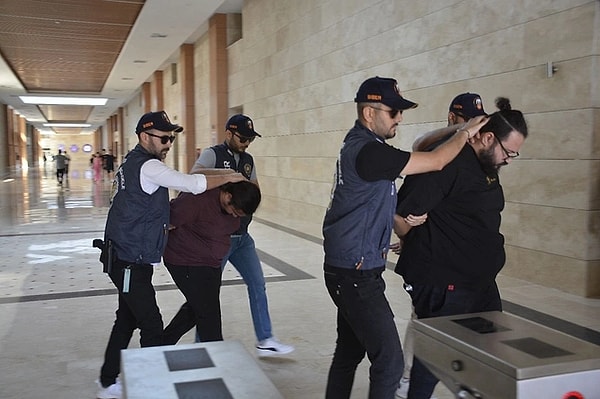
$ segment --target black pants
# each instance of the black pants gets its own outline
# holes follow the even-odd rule
[[[140,328],[140,347],[146,347],[162,345],[163,321],[156,300],[155,291],[152,284],[153,266],[149,264],[129,264],[116,259],[112,266],[112,270],[109,276],[118,290],[118,307],[115,320],[105,353],[104,363],[101,369],[100,381],[104,387],[115,383],[116,378],[120,372],[121,350],[126,349],[136,328]],[[126,268],[130,269],[129,293],[123,293],[123,283]]]
[[[371,364],[369,371],[369,399],[393,399],[404,368],[402,347],[394,320],[394,315],[385,295],[385,283],[382,277],[384,267],[374,270],[361,270],[342,269],[325,265],[324,272],[325,283],[329,294],[337,308],[337,338],[335,351],[329,372],[325,398],[330,399],[346,399],[350,398],[356,370],[366,354]]]
[[[198,266],[181,266],[165,263],[169,272],[176,284],[187,300],[165,329],[163,336],[163,342],[167,345],[177,343],[182,336],[195,326],[201,342],[218,341],[223,340],[220,301],[220,292],[222,271],[220,267]]]
[[[63,178],[65,174],[65,170],[64,168],[62,169],[57,169],[56,173],[57,179],[58,182],[61,183],[63,182]]]

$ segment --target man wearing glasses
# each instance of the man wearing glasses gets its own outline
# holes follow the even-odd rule
[[[358,119],[345,137],[338,157],[331,200],[323,222],[324,250],[324,277],[327,290],[337,308],[337,341],[329,373],[326,394],[327,399],[348,399],[351,394],[356,368],[367,354],[371,363],[369,399],[393,399],[403,368],[403,355],[393,313],[385,296],[385,284],[382,278],[389,247],[396,204],[395,180],[401,176],[440,170],[458,154],[468,139],[474,136],[483,124],[483,117],[475,118],[460,129],[448,140],[431,152],[406,152],[386,144],[385,140],[395,137],[397,125],[403,120],[402,112],[418,105],[402,97],[395,79],[374,77],[362,82],[355,98]]]
[[[501,212],[504,207],[504,197],[498,174],[499,169],[519,156],[518,152],[528,134],[528,128],[522,113],[516,110],[512,110],[508,98],[498,98],[495,103],[500,110],[490,115],[487,122],[462,150],[456,158],[440,171],[408,177],[400,187],[394,227],[396,233],[404,241],[395,271],[404,278],[405,288],[411,297],[417,319],[478,312],[502,310],[500,297],[495,279],[505,262],[504,238],[500,231]],[[429,399],[438,380],[415,356],[413,360],[407,399]],[[403,219],[410,214],[420,214],[428,213],[427,222],[418,226],[411,226]]]
[[[229,182],[245,181],[245,177],[238,173],[215,175],[192,175],[181,173],[168,167],[163,162],[175,138],[174,134],[183,131],[183,127],[171,123],[165,111],[145,113],[140,119],[136,128],[139,143],[127,155],[115,174],[104,236],[104,247],[101,259],[110,278],[118,290],[118,307],[115,320],[105,353],[104,363],[101,369],[97,398],[102,399],[122,398],[121,384],[117,378],[120,372],[120,350],[126,349],[135,329],[140,328],[140,347],[162,346],[163,323],[152,283],[153,266],[159,264],[166,245],[169,222],[169,189],[198,194]]]
[[[273,335],[267,300],[265,281],[260,261],[256,252],[255,243],[248,231],[248,227],[252,219],[250,215],[241,218],[240,229],[231,235],[231,246],[228,253],[222,260],[222,268],[229,261],[239,272],[247,286],[251,313],[257,341],[256,350],[258,356],[273,356],[289,354],[294,351],[294,347],[281,342]],[[259,133],[255,131],[253,122],[247,115],[237,114],[230,117],[225,125],[226,135],[224,143],[203,150],[194,165],[190,173],[208,173],[225,172],[233,170],[241,173],[252,182],[258,185],[257,174],[253,158],[246,150],[256,137],[262,137]],[[210,168],[221,169],[219,171]]]
[[[480,95],[476,93],[465,92],[458,95],[450,102],[447,120],[449,129],[443,129],[427,133],[417,138],[413,144],[413,151],[425,151],[431,149],[435,144],[439,145],[443,138],[449,138],[457,129],[474,117],[486,115]],[[402,399],[407,399],[413,355],[413,340],[412,319],[414,316],[414,311],[407,325],[403,344],[404,356],[404,369],[400,384],[396,393],[396,397]],[[401,249],[401,243],[391,245],[394,252],[399,254]],[[419,216],[423,222],[426,220],[427,214]]]

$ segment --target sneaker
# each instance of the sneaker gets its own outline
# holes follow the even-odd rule
[[[402,399],[406,399],[408,396],[408,392],[410,383],[410,379],[408,378],[402,377],[401,379],[398,387],[395,394],[396,398]],[[430,399],[438,399],[434,396],[431,396]]]
[[[402,377],[400,381],[399,385],[396,391],[395,395],[397,398],[406,399],[408,395],[408,391],[409,387],[410,379],[403,377]]]
[[[296,349],[292,346],[288,345],[279,342],[276,338],[272,337],[259,342],[256,346],[257,353],[259,357],[268,356],[275,356],[288,354],[294,351]]]
[[[96,396],[99,399],[122,399],[122,387],[121,383],[118,378],[115,383],[107,387],[103,387],[99,381],[95,381],[98,384],[99,390]]]

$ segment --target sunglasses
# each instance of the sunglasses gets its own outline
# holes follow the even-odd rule
[[[402,114],[402,110],[396,109],[392,109],[388,110],[381,108],[370,106],[372,108],[378,110],[383,111],[388,113],[391,119],[394,119],[398,114],[398,113]]]
[[[239,138],[240,143],[245,144],[243,143],[249,142],[253,142],[256,136],[248,137],[242,136],[237,133],[238,132],[233,132],[234,135]]]
[[[169,142],[173,143],[176,137],[177,136],[171,135],[172,136],[165,135],[161,136],[150,133],[147,131],[145,131],[146,134],[153,137],[159,138],[162,144],[166,144]]]
[[[452,111],[452,113],[454,113],[457,117],[461,117],[465,122],[468,122],[471,118],[466,116],[463,114],[458,112]]]

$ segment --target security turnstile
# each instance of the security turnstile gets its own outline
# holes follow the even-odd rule
[[[501,312],[484,312],[479,313],[414,320],[415,340],[415,355],[459,398],[502,399],[600,399],[600,346],[579,339],[513,315]]]

